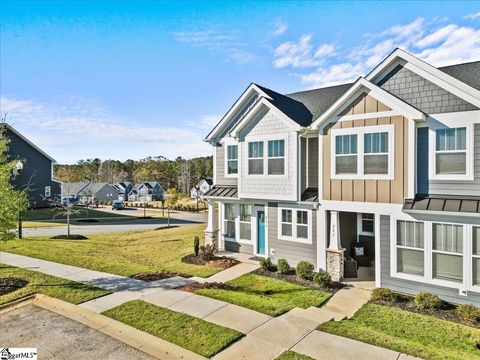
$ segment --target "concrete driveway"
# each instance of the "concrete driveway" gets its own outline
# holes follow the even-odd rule
[[[153,218],[151,219],[127,219],[124,221],[118,221],[95,223],[87,223],[71,225],[71,233],[76,234],[89,235],[93,234],[110,233],[130,231],[144,231],[153,230],[158,228],[167,226],[167,219],[159,218]],[[170,222],[171,225],[185,225],[206,223],[208,216],[204,213],[172,212]],[[23,237],[49,237],[66,234],[66,226],[56,226],[54,227],[23,228]],[[113,212],[114,215],[119,214],[126,215],[139,216],[143,215],[143,210],[135,210],[123,210],[120,212]],[[147,216],[162,215],[159,210],[148,211]],[[112,212],[111,210],[103,209],[99,209],[108,212]],[[151,212],[157,211],[161,214]]]
[[[37,348],[38,359],[96,359],[115,360],[119,359],[132,360],[143,359],[148,360],[153,358],[146,354],[106,335],[98,331],[60,315],[41,308],[33,304],[30,304],[8,312],[2,315],[2,334],[1,339],[3,347]]]

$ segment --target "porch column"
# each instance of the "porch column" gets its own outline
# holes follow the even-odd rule
[[[218,249],[218,216],[215,212],[216,204],[215,202],[208,200],[208,204],[207,227],[205,231],[205,244],[215,245]]]
[[[330,240],[328,249],[326,251],[326,268],[327,272],[331,275],[333,281],[341,281],[344,276],[344,255],[345,249],[341,248],[340,226],[340,222],[339,217],[340,213],[337,211],[330,211]]]

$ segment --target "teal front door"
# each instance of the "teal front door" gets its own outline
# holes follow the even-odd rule
[[[263,210],[257,212],[257,243],[258,241],[257,248],[257,253],[261,255],[265,255],[265,213]]]

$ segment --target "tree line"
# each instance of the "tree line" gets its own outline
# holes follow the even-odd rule
[[[137,183],[147,181],[158,181],[164,189],[174,188],[184,194],[188,194],[190,190],[201,178],[208,177],[212,177],[213,171],[213,156],[184,159],[178,156],[174,161],[161,156],[156,157],[150,157],[140,160],[128,160],[124,161],[114,160],[101,160],[97,158],[93,159],[80,160],[75,164],[56,164],[54,168],[54,174],[56,179],[63,182],[79,182],[83,181],[104,182],[112,184],[119,182],[128,182]]]

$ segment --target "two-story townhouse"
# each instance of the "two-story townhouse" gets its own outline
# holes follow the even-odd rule
[[[163,201],[165,196],[164,191],[162,187],[158,182],[153,181],[144,182],[135,184],[132,188],[128,194],[128,201],[140,201],[144,202],[157,201]]]
[[[213,185],[213,179],[211,178],[203,178],[195,185],[194,185],[190,191],[190,197],[191,199],[195,199],[199,198],[202,199],[204,194],[209,190],[210,190]]]
[[[365,276],[380,286],[411,294],[422,290],[434,293],[449,301],[480,303],[480,62],[435,68],[398,48],[367,75],[354,83],[284,95],[252,84],[206,138],[214,147],[214,186],[206,195],[210,209],[206,240],[217,242],[220,248],[279,259],[286,258],[294,265],[300,260],[309,260],[318,268],[329,272],[339,281],[345,276]]]

